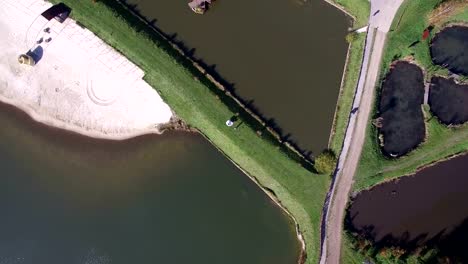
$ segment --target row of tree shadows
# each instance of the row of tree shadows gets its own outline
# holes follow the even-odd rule
[[[177,34],[167,34],[161,30],[156,25],[157,19],[149,20],[140,14],[136,5],[127,3],[125,0],[100,0],[99,2],[106,5],[113,12],[123,19],[133,28],[138,32],[142,33],[146,36],[192,74],[194,78],[210,89],[220,100],[224,102],[231,111],[236,114],[237,118],[244,124],[252,128],[260,136],[264,139],[278,146],[281,151],[300,164],[309,171],[316,172],[313,166],[313,153],[309,150],[302,149],[295,141],[291,140],[291,134],[285,134],[273,118],[268,118],[263,115],[254,104],[254,100],[245,100],[236,94],[234,87],[235,84],[227,81],[220,76],[216,69],[216,65],[209,65],[202,60],[195,57],[195,49],[187,47],[183,42],[177,39]],[[209,76],[213,77],[216,81],[224,87],[222,89],[210,80]],[[200,65],[203,71],[194,66],[193,61]]]
[[[454,263],[468,263],[468,251],[465,249],[468,244],[468,218],[466,219],[450,233],[446,234],[445,228],[439,232],[434,236],[429,237],[428,234],[421,234],[414,238],[410,238],[410,233],[407,231],[400,236],[396,237],[390,233],[386,235],[378,241],[374,240],[375,227],[372,225],[366,226],[358,230],[353,227],[352,218],[348,213],[345,219],[345,227],[350,234],[356,248],[360,253],[370,258],[375,259],[379,256],[384,257],[392,257],[399,260],[399,263],[406,263],[410,257],[427,264]]]
[[[453,263],[468,263],[468,253],[465,249],[468,241],[468,209],[465,202],[468,198],[468,180],[467,173],[464,173],[468,159],[468,155],[456,157],[420,171],[413,177],[405,177],[395,181],[391,181],[361,192],[355,196],[347,211],[345,219],[345,227],[351,238],[356,249],[369,258],[374,259],[381,257],[398,259],[399,263],[406,263],[409,258],[418,259],[420,263],[444,263],[449,260]]]
[[[422,106],[424,102],[425,86],[423,70],[416,65],[405,61],[395,61],[383,82],[377,116],[373,123],[379,130],[379,138],[382,151],[386,156],[395,158],[405,155],[422,143],[426,134]],[[461,125],[468,121],[468,85],[459,83],[453,78],[446,78],[436,76],[430,79],[428,98],[428,103],[432,112],[442,124],[449,126],[456,126]],[[468,27],[453,26],[444,29],[436,35],[432,41],[430,49],[434,64],[445,67],[451,71],[453,77],[461,77],[457,74],[468,75]]]
[[[438,188],[443,194],[460,203],[458,193],[467,193],[466,164],[468,156],[462,156],[416,173],[412,180],[416,181],[422,177],[424,180],[417,183],[408,183],[405,179],[400,182],[389,182],[360,193],[353,200],[347,210],[345,221],[345,228],[356,249],[369,258],[374,260],[380,257],[393,259],[397,263],[405,263],[410,259],[416,259],[422,263],[468,263],[468,252],[465,248],[468,243],[468,216],[456,227],[452,226],[461,220],[440,210],[431,212],[434,218],[441,218],[447,221],[445,226],[429,232],[417,232],[415,227],[426,222],[431,223],[431,219],[411,218],[412,224],[407,224],[408,214],[417,208],[426,207],[431,208],[441,201],[423,198],[437,194],[431,193],[430,188]],[[424,71],[418,66],[410,62],[401,60],[393,62],[383,82],[376,114],[372,123],[377,129],[382,153],[389,158],[397,158],[405,155],[418,147],[425,140],[426,130],[423,108],[426,87],[428,91],[428,104],[432,115],[442,124],[448,127],[458,127],[468,122],[468,85],[457,80],[468,77],[468,27],[458,26],[450,26],[437,33],[430,43],[430,52],[433,63],[449,70],[449,78],[433,76],[425,88]],[[462,205],[453,203],[444,205],[451,210],[459,210]],[[399,194],[402,187],[412,189],[405,194]],[[402,233],[391,228],[404,228],[409,228]],[[460,177],[452,179],[452,175]],[[392,202],[392,198],[399,202]]]

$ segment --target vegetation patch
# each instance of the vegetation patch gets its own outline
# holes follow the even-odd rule
[[[433,77],[431,80],[431,85],[429,95],[429,103],[431,111],[444,125],[459,125],[468,121],[468,85],[457,84],[453,79],[448,79],[441,77]]]
[[[443,26],[444,22],[451,19],[453,17],[463,12],[467,5],[467,4],[466,0],[447,0],[442,2],[428,15],[429,24],[434,25],[439,27]]]
[[[431,50],[432,59],[434,63],[448,69],[455,74],[460,74],[468,76],[468,27],[460,26],[452,26],[444,29],[436,35],[432,41]]]
[[[337,159],[334,153],[330,150],[325,150],[316,157],[315,162],[315,167],[317,171],[318,172],[322,174],[331,174],[334,170],[336,166]]]
[[[406,62],[401,61],[393,65],[384,82],[380,99],[379,110],[379,116],[375,123],[379,128],[380,136],[383,152],[387,155],[393,157],[398,157],[406,154],[417,146],[423,141],[425,134],[425,130],[424,119],[421,106],[424,100],[424,80],[422,70],[416,65]]]

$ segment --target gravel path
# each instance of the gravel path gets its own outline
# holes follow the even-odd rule
[[[324,213],[322,225],[322,248],[320,264],[336,264],[340,263],[342,239],[343,222],[345,211],[353,181],[353,177],[356,171],[361,154],[365,138],[368,121],[374,99],[374,94],[376,82],[379,76],[380,64],[385,45],[386,36],[397,11],[403,0],[371,0],[371,11],[362,66],[353,104],[352,110],[350,113],[349,120],[342,151],[338,163],[333,182],[325,203],[323,211]]]

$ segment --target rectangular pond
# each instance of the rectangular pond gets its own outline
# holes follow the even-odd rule
[[[303,149],[311,150],[316,153],[327,147],[342,75],[347,49],[345,38],[350,21],[342,12],[324,1],[276,0],[257,0],[215,1],[204,15],[195,14],[188,6],[186,0],[130,0],[126,2],[166,34],[173,37],[175,41],[183,44],[197,59],[201,59],[210,69],[220,75],[238,95],[267,118],[273,118],[276,125],[282,128],[283,135],[291,134],[291,139]]]

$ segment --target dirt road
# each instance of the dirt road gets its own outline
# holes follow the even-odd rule
[[[345,211],[353,181],[353,177],[356,171],[361,154],[369,118],[372,107],[376,82],[379,75],[380,64],[385,45],[386,36],[395,15],[403,0],[371,0],[371,11],[363,60],[359,79],[352,108],[356,110],[350,112],[349,120],[342,151],[340,156],[332,185],[324,205],[322,225],[322,248],[320,264],[336,264],[340,263],[343,222]]]

